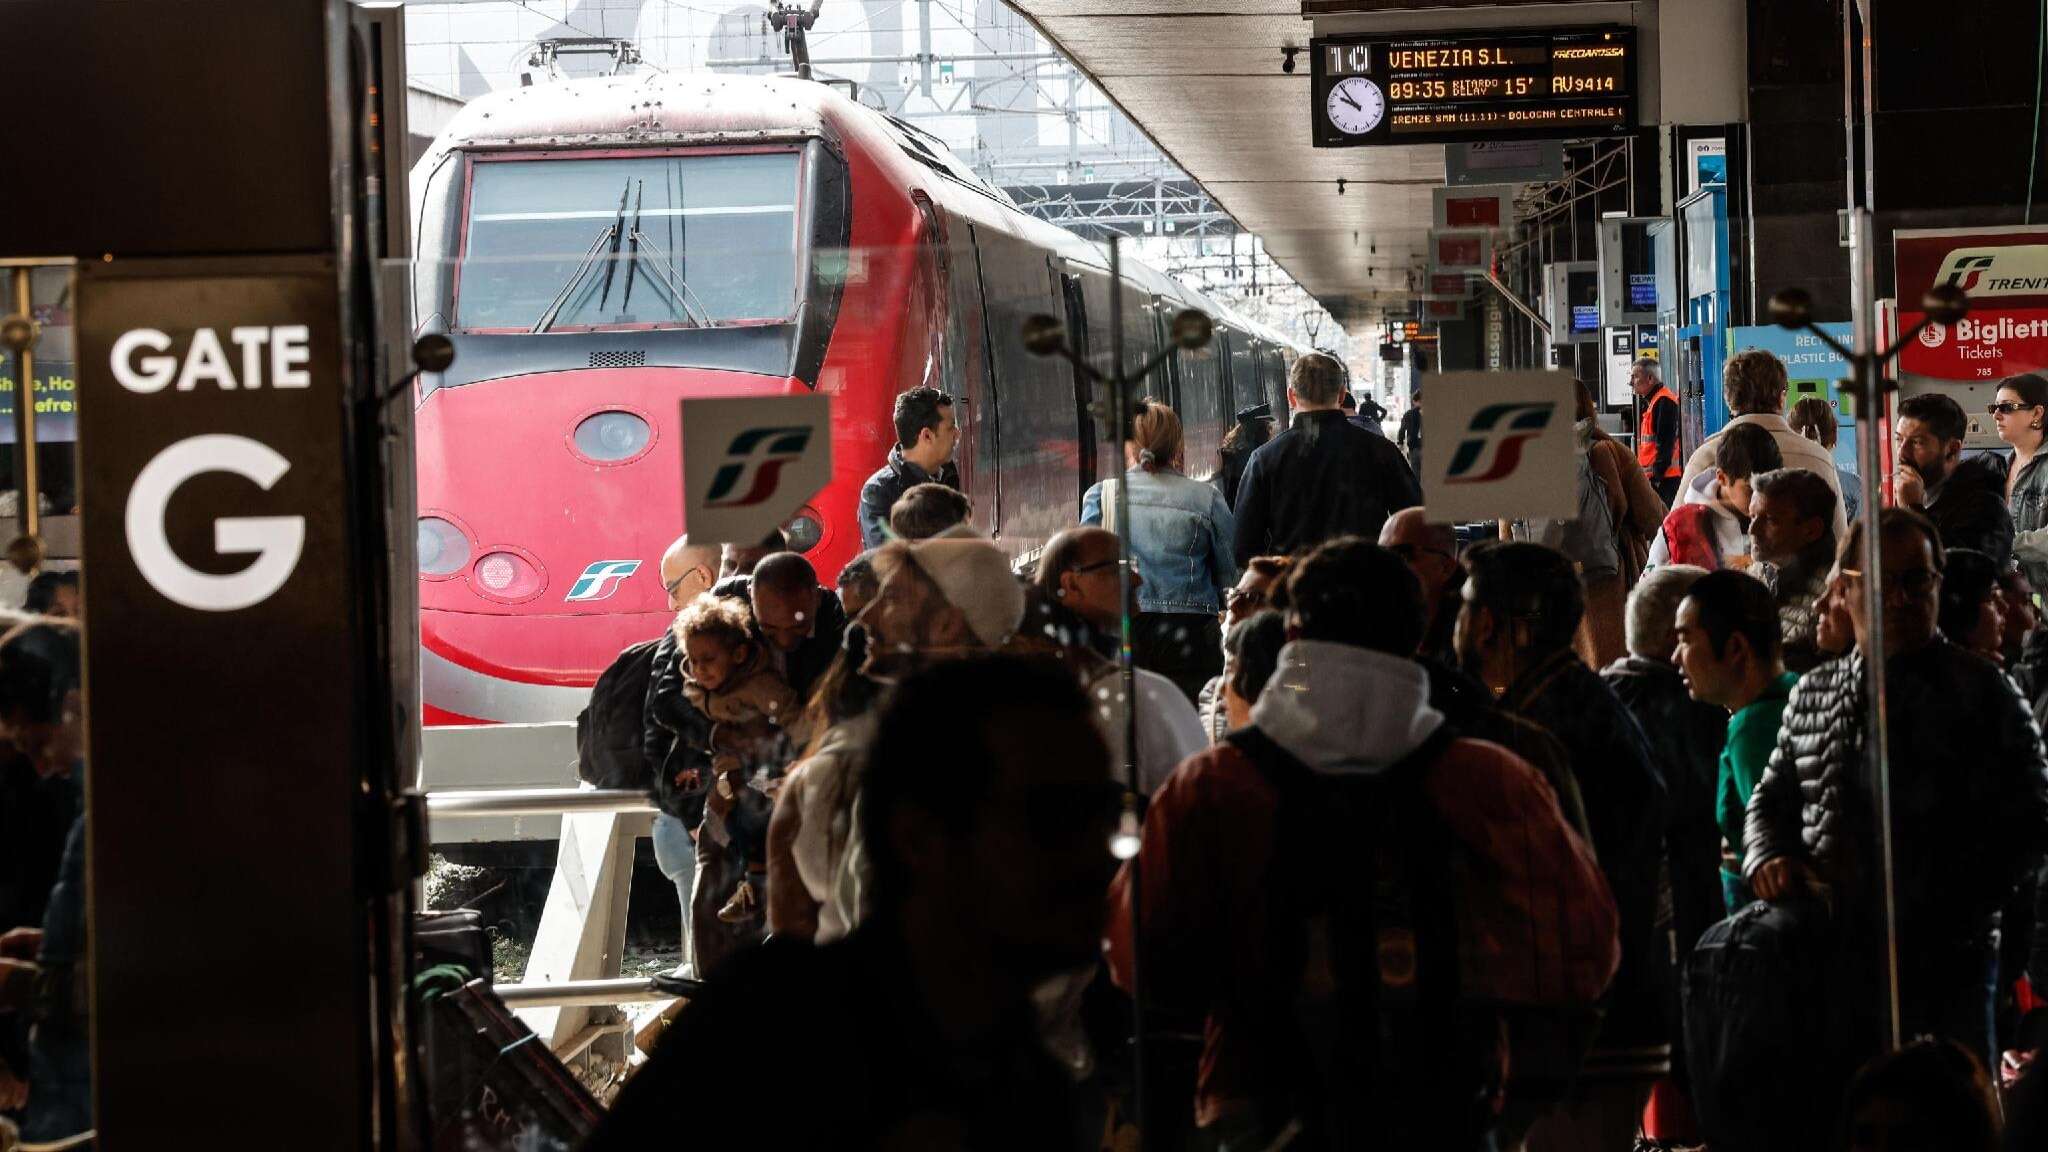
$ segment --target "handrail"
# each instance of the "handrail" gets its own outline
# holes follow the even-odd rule
[[[548,1006],[573,1007],[613,1006],[621,1004],[665,1001],[678,998],[674,992],[657,989],[652,978],[617,978],[541,984],[498,985],[492,990],[505,1005],[516,1009]]]
[[[576,813],[653,813],[658,811],[649,792],[623,789],[526,788],[438,791],[425,794],[429,818],[507,816],[539,816]]]

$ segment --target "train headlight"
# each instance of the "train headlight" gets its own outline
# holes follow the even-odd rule
[[[807,553],[818,546],[824,536],[824,527],[817,510],[809,505],[803,505],[793,518],[783,525],[783,531],[788,540],[790,550],[797,553]]]
[[[538,566],[528,558],[512,552],[499,550],[488,553],[478,560],[474,569],[473,586],[482,594],[490,598],[510,602],[519,602],[533,598],[543,590],[545,581]]]
[[[653,430],[647,421],[635,413],[619,410],[607,410],[590,415],[577,424],[570,438],[575,451],[588,460],[597,463],[618,463],[632,459],[643,453],[651,443]]]
[[[464,532],[451,521],[436,516],[423,516],[418,520],[416,543],[417,563],[422,577],[446,577],[459,572],[468,565],[472,552],[470,541]]]

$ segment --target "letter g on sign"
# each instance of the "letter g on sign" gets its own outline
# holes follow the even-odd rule
[[[241,572],[223,576],[200,572],[187,565],[170,547],[165,526],[166,507],[178,489],[191,478],[207,472],[231,472],[269,491],[290,467],[289,462],[273,449],[253,439],[229,434],[206,434],[179,441],[161,451],[138,474],[126,504],[125,527],[131,555],[146,581],[171,601],[196,610],[222,612],[242,610],[263,602],[279,589],[295,569],[304,544],[305,520],[299,516],[222,518],[214,522],[215,549],[223,554],[254,553],[257,559]]]

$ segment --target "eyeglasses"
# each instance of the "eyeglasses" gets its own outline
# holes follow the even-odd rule
[[[1246,590],[1233,587],[1225,593],[1225,603],[1228,610],[1235,611],[1246,608],[1265,606],[1269,601],[1269,592],[1265,589]]]
[[[1886,592],[1897,590],[1914,597],[1925,595],[1939,582],[1940,575],[1931,569],[1920,568],[1884,574]],[[1843,576],[1861,581],[1865,573],[1856,569],[1843,568],[1841,572]]]
[[[1082,575],[1105,569],[1116,567],[1121,562],[1117,557],[1089,564],[1076,566],[1068,571],[1076,575]],[[1132,569],[1135,573],[1138,569],[1137,562],[1132,560]]]
[[[1986,409],[1987,413],[1994,416],[2007,415],[2037,406],[2013,402],[2002,401],[1989,404]]]

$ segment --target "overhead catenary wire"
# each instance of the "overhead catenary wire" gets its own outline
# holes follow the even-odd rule
[[[2041,121],[2044,61],[2048,61],[2048,0],[2043,0],[2037,19],[2036,84],[2034,99],[2033,127],[2029,137],[2030,146],[2026,200],[2022,223],[2030,224],[2035,188],[2035,181],[2039,156],[2042,150]]]

